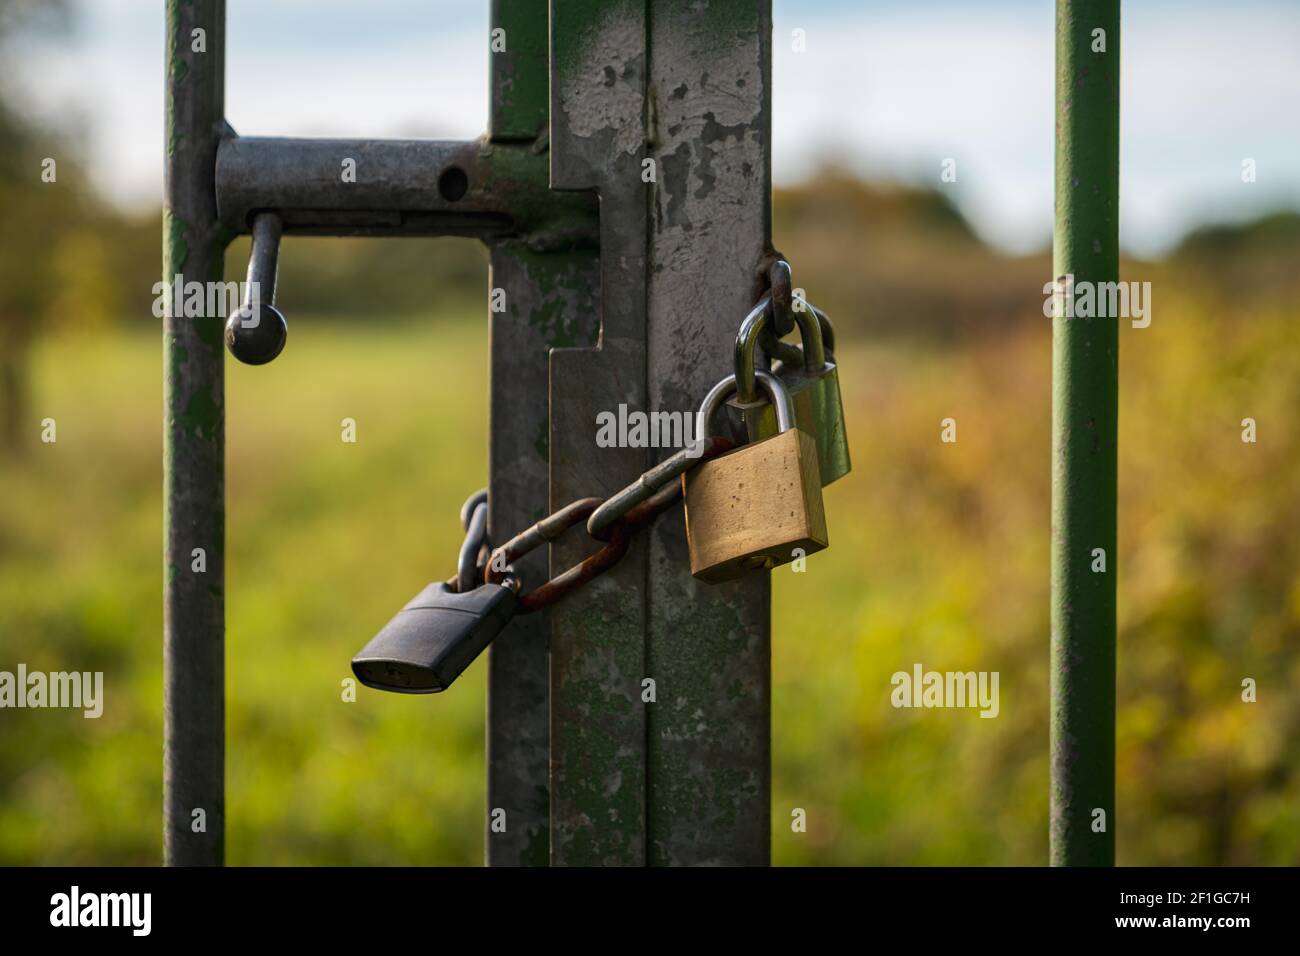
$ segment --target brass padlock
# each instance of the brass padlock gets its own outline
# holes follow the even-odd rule
[[[779,432],[774,436],[756,441],[706,462],[682,476],[687,539],[692,575],[705,581],[716,582],[739,577],[751,571],[766,570],[828,547],[828,542],[815,440],[796,425],[790,394],[777,377],[764,370],[757,370],[754,377],[770,398]],[[706,396],[697,419],[697,439],[707,440],[714,414],[735,385],[734,374],[720,381]]]
[[[796,303],[794,314],[802,339],[801,364],[784,357],[774,369],[789,391],[794,404],[796,425],[812,435],[816,442],[822,484],[827,485],[848,473],[851,468],[837,365],[826,350],[821,321],[830,322],[810,304]],[[761,335],[770,321],[770,308],[756,308],[744,319],[737,336],[735,351],[736,395],[727,403],[729,413],[739,420],[740,431],[752,442],[778,434],[778,427],[772,404],[762,399],[754,382],[755,352]],[[790,353],[800,351],[781,343]],[[763,307],[770,298],[766,295],[759,305]]]

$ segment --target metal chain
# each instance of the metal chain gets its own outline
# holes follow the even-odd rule
[[[674,505],[681,495],[680,476],[699,464],[732,448],[734,444],[729,438],[713,436],[702,444],[696,442],[641,475],[635,481],[607,500],[596,497],[579,499],[554,512],[494,550],[488,560],[484,576],[486,583],[505,583],[514,575],[513,562],[544,544],[552,542],[573,526],[586,520],[589,534],[605,545],[577,564],[534,589],[519,596],[518,613],[530,613],[551,605],[614,567],[627,553],[633,536]],[[591,522],[599,513],[601,520],[596,531],[591,531]]]
[[[585,520],[587,534],[604,545],[577,564],[519,597],[518,613],[531,613],[553,604],[616,566],[629,549],[633,536],[674,505],[682,494],[681,477],[702,463],[735,447],[732,439],[707,435],[707,423],[700,423],[695,440],[608,498],[590,497],[572,501],[493,550],[487,538],[487,489],[482,489],[469,497],[461,508],[461,521],[467,533],[461,548],[455,582],[460,592],[472,588],[476,580],[520,588],[513,562],[543,545],[555,541],[567,530]],[[788,263],[778,259],[769,270],[771,289],[762,295],[745,320],[751,324],[766,313],[773,317],[760,342],[765,354],[791,364],[802,361],[802,350],[780,341],[780,335],[793,330],[791,275]],[[802,306],[812,312],[820,326],[825,350],[829,353],[834,347],[834,333],[828,315],[804,300]]]

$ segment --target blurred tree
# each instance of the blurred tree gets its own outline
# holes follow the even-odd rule
[[[19,439],[27,420],[27,363],[41,317],[50,304],[55,249],[65,228],[83,204],[79,189],[70,184],[71,164],[43,132],[38,133],[12,104],[13,90],[0,85],[0,208],[5,212],[0,218],[0,445],[12,453],[21,447]],[[66,0],[0,0],[0,50],[30,32],[67,29],[69,12]]]
[[[1300,288],[1300,274],[1294,267],[1300,252],[1300,212],[1284,210],[1253,220],[1239,223],[1207,225],[1190,232],[1171,255],[1170,261],[1195,284],[1200,295],[1212,298],[1221,308],[1240,311],[1247,307],[1287,304],[1293,310]]]
[[[851,171],[831,166],[822,169],[798,185],[775,188],[773,196],[773,222],[778,248],[790,258],[796,286],[805,288],[814,302],[829,311],[846,337],[866,333],[876,338],[911,338],[930,345],[1004,334],[1009,324],[1042,324],[1042,284],[1052,275],[1048,251],[1025,257],[1006,257],[983,243],[945,193],[917,185],[864,180]]]

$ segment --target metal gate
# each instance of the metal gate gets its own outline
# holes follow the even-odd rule
[[[225,0],[169,0],[167,16],[167,141],[164,275],[219,281],[227,243],[251,230],[255,213],[274,213],[285,234],[477,237],[491,249],[491,288],[504,290],[509,309],[491,314],[490,533],[497,541],[577,496],[612,494],[651,463],[643,449],[597,450],[590,425],[600,411],[626,405],[686,412],[723,371],[735,322],[761,294],[770,261],[771,0],[538,0],[493,0],[490,24],[505,40],[492,57],[489,132],[473,143],[242,138],[223,119]],[[515,620],[490,650],[487,806],[508,812],[507,833],[485,832],[490,864],[765,864],[770,859],[770,602],[767,577],[703,587],[690,576],[680,522],[662,522],[615,570],[547,613]],[[1109,864],[1114,858],[1116,323],[1075,321],[1058,314],[1054,321],[1052,647],[1052,861],[1064,864]],[[188,318],[166,317],[165,855],[171,865],[224,862],[224,445],[222,317]],[[1057,275],[1103,283],[1118,278],[1119,0],[1057,0]],[[586,553],[576,540],[552,545],[550,566],[565,569]],[[647,708],[638,691],[648,675],[672,703]],[[1110,572],[1098,575],[1089,566],[1094,547],[1111,555]],[[207,574],[190,573],[190,553],[207,551]],[[337,173],[344,159],[355,161],[356,182],[344,184]],[[521,570],[544,578],[545,558],[538,552]],[[198,808],[207,815],[203,833],[189,826]],[[1094,55],[1097,30],[1106,36],[1106,56]]]
[[[473,143],[242,138],[224,122],[224,0],[173,0],[168,4],[165,276],[219,281],[225,246],[261,213],[277,214],[287,243],[300,235],[475,236],[491,249],[491,287],[503,290],[510,307],[491,321],[490,532],[497,541],[577,496],[611,494],[651,464],[644,449],[596,449],[591,424],[598,410],[628,406],[687,411],[721,374],[736,324],[762,290],[769,257],[770,4],[765,0],[630,2],[494,0],[490,24],[504,36],[504,50],[492,54],[489,132]],[[490,864],[763,864],[769,860],[769,590],[765,576],[720,586],[701,586],[688,572],[681,523],[662,523],[611,573],[546,614],[517,619],[491,648],[488,713],[488,807],[507,810],[509,829],[486,837]],[[166,318],[165,856],[169,864],[220,864],[224,858],[224,448],[222,320]],[[584,555],[577,541],[553,545],[550,562],[561,569]],[[639,692],[650,675],[673,704],[647,708]],[[194,547],[207,549],[207,574],[189,572]],[[356,182],[340,181],[342,160],[355,160]],[[544,577],[546,558],[539,553],[523,570]],[[207,815],[205,832],[190,829],[196,808]],[[203,53],[192,42],[196,29],[206,32]]]

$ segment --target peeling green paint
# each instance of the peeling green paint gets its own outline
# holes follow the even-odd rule
[[[563,31],[565,42],[553,46],[554,68],[567,76],[572,76],[583,64],[589,47],[596,40],[609,21],[635,22],[644,16],[644,0],[564,0],[562,8],[554,12],[557,17],[563,17],[563,23],[558,29]]]
[[[185,239],[186,224],[174,214],[170,208],[164,206],[163,213],[163,281],[170,284],[175,275],[182,272],[188,257],[188,246]]]
[[[595,197],[587,192],[562,192],[549,190],[549,162],[546,150],[537,148],[544,140],[526,144],[485,142],[481,154],[487,162],[488,174],[478,188],[500,198],[508,198],[512,216],[531,250],[539,252],[568,252],[581,249],[595,249],[598,245],[598,215]]]
[[[495,140],[516,140],[531,139],[546,126],[549,113],[548,54],[548,4],[541,2],[517,2],[513,0],[492,0],[491,27],[505,30],[506,52],[491,52],[493,101],[491,109],[490,134]]]
[[[184,56],[186,38],[180,30],[172,30],[169,37],[168,62],[170,73],[170,81],[175,86],[181,85],[189,74],[189,66]],[[192,5],[189,0],[167,0],[167,24],[180,24],[186,19]],[[181,7],[188,8],[183,14]]]
[[[224,326],[224,317],[218,316],[206,316],[194,320],[199,338],[219,360],[224,358],[223,346]]]
[[[201,389],[192,392],[183,410],[177,417],[177,421],[184,430],[195,437],[205,440],[212,441],[220,435],[223,422],[221,405],[214,400],[210,392]]]
[[[595,343],[586,339],[582,330],[591,324],[588,317],[577,315],[571,307],[575,294],[587,295],[592,262],[597,258],[594,251],[583,250],[566,253],[537,252],[525,242],[517,242],[511,245],[511,251],[525,268],[529,281],[540,300],[524,318],[528,325],[537,330],[549,348],[563,348],[589,346]],[[511,303],[511,316],[520,316],[517,304]]]
[[[553,672],[560,675],[554,687],[552,734],[553,769],[562,782],[563,808],[554,823],[564,863],[582,865],[639,865],[644,863],[646,772],[644,750],[627,744],[630,738],[643,739],[645,716],[639,692],[644,669],[639,641],[631,644],[623,636],[638,633],[641,610],[603,579],[591,600],[564,607],[563,645],[552,647]]]

